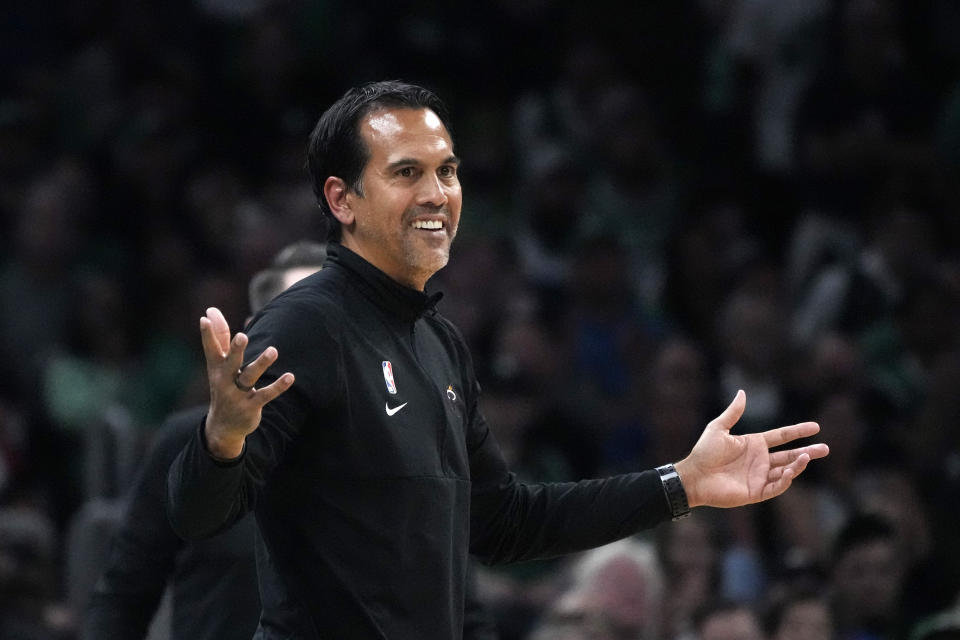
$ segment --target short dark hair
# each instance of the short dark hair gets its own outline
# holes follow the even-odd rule
[[[307,241],[299,241],[286,246],[277,253],[269,267],[258,272],[251,278],[248,293],[251,313],[256,313],[271,300],[284,290],[284,273],[291,269],[302,267],[321,267],[326,257],[326,244]]]
[[[321,115],[309,138],[307,165],[319,207],[327,225],[327,241],[339,241],[341,231],[339,221],[333,216],[324,194],[324,184],[329,176],[341,177],[349,189],[363,196],[361,177],[363,170],[369,158],[369,152],[360,134],[359,125],[362,118],[373,111],[382,108],[430,109],[437,115],[445,127],[448,134],[452,136],[447,109],[443,102],[430,89],[396,80],[369,83],[350,89]]]

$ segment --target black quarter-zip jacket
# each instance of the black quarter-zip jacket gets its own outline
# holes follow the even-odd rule
[[[669,519],[669,508],[657,472],[647,471],[573,483],[523,484],[508,470],[494,436],[478,410],[479,389],[466,345],[458,330],[435,310],[436,297],[400,285],[345,247],[332,244],[324,269],[296,284],[265,307],[248,326],[250,360],[271,344],[278,348],[279,359],[258,384],[264,386],[287,370],[297,376],[292,388],[265,407],[259,428],[247,437],[244,454],[226,463],[209,456],[201,427],[169,469],[169,515],[175,530],[186,539],[211,536],[253,508],[257,525],[257,559],[263,610],[256,639],[455,640],[462,635],[464,591],[469,552],[490,565],[553,556],[599,546]]]

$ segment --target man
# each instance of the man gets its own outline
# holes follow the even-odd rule
[[[174,413],[162,426],[131,490],[107,565],[95,586],[82,625],[82,637],[89,640],[100,640],[145,638],[168,581],[172,588],[172,612],[169,637],[175,640],[249,640],[256,629],[260,611],[253,546],[253,518],[245,517],[227,530],[208,540],[187,543],[174,533],[166,516],[166,477],[170,464],[194,432],[205,411],[205,406]],[[298,241],[278,253],[270,267],[259,272],[252,278],[249,289],[250,309],[255,313],[272,298],[298,280],[320,269],[326,253],[323,244]]]
[[[739,437],[728,433],[745,407],[742,391],[722,415],[710,423],[690,455],[673,467],[574,483],[524,485],[509,472],[494,437],[478,410],[479,388],[461,334],[434,308],[439,296],[424,293],[425,281],[446,264],[462,211],[458,166],[443,104],[428,90],[398,82],[379,82],[351,89],[322,115],[310,139],[309,164],[321,210],[332,224],[325,269],[299,282],[267,305],[251,322],[248,334],[233,335],[221,313],[212,307],[200,322],[211,393],[208,414],[169,471],[170,520],[180,535],[196,538],[212,535],[253,508],[256,516],[258,570],[263,607],[256,639],[329,638],[451,639],[460,637],[468,551],[487,563],[511,562],[566,553],[602,545],[688,512],[688,505],[737,506],[781,494],[812,459],[828,454],[822,443],[771,454],[769,448],[818,432],[812,422]],[[244,366],[245,349],[259,355]],[[282,353],[284,373],[275,366]]]

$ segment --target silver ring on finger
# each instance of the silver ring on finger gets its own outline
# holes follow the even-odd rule
[[[233,378],[234,383],[237,388],[244,392],[248,392],[254,389],[254,385],[243,385],[240,380],[240,377],[243,372],[243,368],[239,368],[236,372]]]

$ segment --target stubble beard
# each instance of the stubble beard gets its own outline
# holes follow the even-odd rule
[[[436,241],[432,238],[428,238],[417,236],[425,232],[412,229],[409,225],[411,220],[424,211],[413,209],[407,211],[404,217],[407,234],[404,244],[404,258],[407,264],[413,267],[423,276],[427,279],[447,265],[449,261],[450,251],[454,240],[457,234],[457,229],[451,228],[452,218],[447,208],[443,208],[429,213],[443,215],[445,219],[444,233],[446,234],[446,241],[440,246],[430,246]]]
[[[447,240],[440,246],[427,246],[424,238],[408,237],[408,241],[404,243],[405,262],[412,266],[425,280],[429,278],[448,264],[452,244],[457,231],[452,232],[448,232]],[[414,230],[413,233],[421,233]]]

